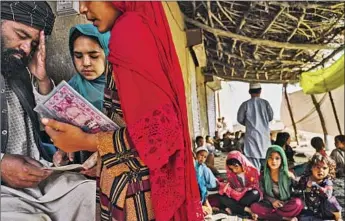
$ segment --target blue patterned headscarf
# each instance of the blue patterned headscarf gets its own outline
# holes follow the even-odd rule
[[[73,76],[69,83],[72,87],[99,110],[103,110],[103,101],[104,91],[106,80],[106,73],[112,70],[107,61],[105,72],[101,76],[96,79],[90,81],[84,78],[81,74],[77,73]],[[69,49],[73,60],[73,46],[75,39],[72,39],[73,34],[77,29],[83,36],[89,36],[97,38],[100,45],[104,51],[105,55],[108,56],[109,52],[108,44],[110,37],[110,32],[103,33],[103,34],[98,31],[96,27],[91,24],[80,24],[75,26],[70,29],[69,40]]]

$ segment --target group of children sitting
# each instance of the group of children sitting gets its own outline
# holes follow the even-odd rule
[[[340,154],[344,154],[345,140],[345,135],[340,135],[335,138],[337,148],[331,153],[332,158],[327,155],[322,149],[316,152],[305,168],[302,176],[297,177],[294,172],[289,170],[288,161],[284,148],[278,145],[272,145],[267,151],[264,167],[260,174],[259,170],[239,151],[230,151],[226,160],[226,167],[227,179],[223,181],[215,177],[211,171],[205,164],[208,153],[207,147],[199,147],[195,150],[196,156],[195,166],[201,197],[201,201],[205,216],[210,215],[216,210],[231,214],[246,216],[250,216],[253,220],[300,220],[304,221],[311,220],[334,220],[338,221],[342,220],[341,213],[342,208],[333,194],[333,185],[332,180],[336,177],[336,173],[341,176],[340,170],[336,170],[337,165],[344,167],[344,155],[338,156]],[[209,203],[208,194],[208,189],[218,189],[218,194],[213,195]],[[342,161],[342,165],[338,162],[332,159],[335,155]]]

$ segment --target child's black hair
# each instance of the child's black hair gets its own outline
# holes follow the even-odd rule
[[[335,142],[337,140],[340,142],[345,144],[345,135],[338,135],[334,138]]]
[[[276,140],[274,144],[279,146],[282,147],[287,144],[288,139],[290,138],[290,134],[286,132],[279,132],[276,137]]]
[[[203,136],[197,136],[195,140],[196,143],[200,140],[205,138],[201,137]]]
[[[237,159],[231,158],[226,160],[226,165],[229,166],[234,166],[239,165],[237,166],[242,166],[242,165]]]
[[[316,149],[317,153],[318,152],[324,148],[324,146],[325,146],[323,141],[321,137],[313,137],[311,140],[311,144],[314,149]]]

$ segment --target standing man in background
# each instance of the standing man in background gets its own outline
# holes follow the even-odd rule
[[[248,159],[260,170],[262,162],[265,158],[266,151],[271,144],[270,141],[270,135],[269,122],[273,120],[273,112],[272,108],[267,100],[260,98],[261,92],[261,87],[260,83],[250,83],[249,95],[250,94],[252,98],[242,103],[238,111],[237,116],[237,121],[246,127],[244,142],[244,152]]]

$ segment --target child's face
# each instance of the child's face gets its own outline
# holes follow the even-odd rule
[[[238,174],[243,173],[243,169],[242,166],[241,166],[237,164],[235,165],[228,165],[228,167],[233,173]]]
[[[197,142],[197,147],[201,147],[204,146],[204,139],[202,138],[203,139],[199,139]]]
[[[325,178],[327,176],[329,172],[329,168],[327,164],[323,163],[319,163],[317,164],[312,167],[312,173],[313,177],[317,180],[321,180]]]
[[[343,143],[336,139],[335,141],[335,145],[336,147],[341,149],[345,149],[345,147],[344,143]]]
[[[199,164],[201,164],[205,163],[208,153],[205,151],[199,151],[196,156],[196,158]]]
[[[280,154],[276,152],[272,152],[267,161],[268,165],[271,170],[275,170],[280,168],[282,159],[281,158]]]

